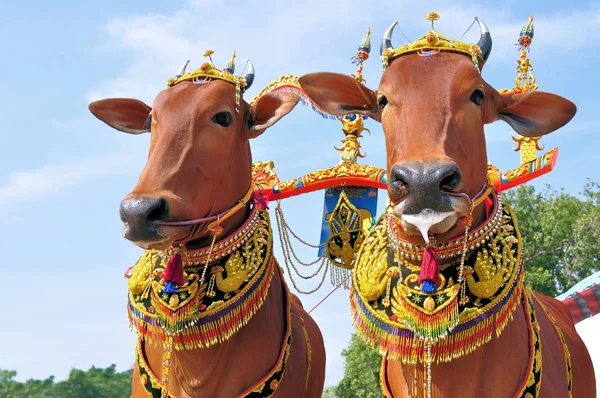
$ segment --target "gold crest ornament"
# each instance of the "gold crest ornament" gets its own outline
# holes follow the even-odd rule
[[[433,11],[427,14],[425,18],[431,22],[431,30],[416,40],[396,48],[393,47],[391,40],[392,33],[398,22],[391,25],[385,33],[381,45],[381,59],[384,72],[392,59],[408,54],[416,53],[423,57],[428,57],[433,56],[441,52],[450,52],[464,54],[470,57],[478,71],[481,72],[481,68],[486,61],[491,51],[491,37],[488,29],[484,22],[475,16],[475,20],[479,23],[481,34],[481,38],[477,44],[469,44],[447,38],[434,30],[434,22],[440,19],[440,15],[437,12]]]
[[[245,76],[238,76],[234,75],[235,69],[235,64],[234,60],[236,56],[235,51],[226,65],[222,70],[216,67],[213,63],[211,55],[215,54],[213,50],[207,50],[203,55],[209,58],[210,62],[205,62],[197,69],[188,72],[189,60],[184,64],[179,72],[175,76],[167,81],[167,87],[172,87],[184,81],[191,81],[195,84],[206,84],[213,80],[222,80],[235,85],[235,94],[236,104],[235,111],[239,112],[241,98],[243,93],[252,85],[255,75],[254,65],[248,59],[247,68],[248,70]]]
[[[331,283],[337,287],[349,288],[351,269],[361,237],[360,231],[366,231],[374,224],[377,204],[377,189],[387,185],[386,172],[383,168],[358,163],[358,159],[365,157],[359,140],[363,131],[368,131],[363,124],[367,118],[361,115],[353,114],[340,117],[329,114],[312,101],[300,84],[299,77],[292,75],[284,75],[261,90],[250,103],[251,105],[267,93],[280,92],[291,92],[297,95],[300,101],[325,118],[341,121],[344,138],[340,147],[333,146],[340,153],[340,163],[331,167],[311,171],[298,177],[283,181],[279,180],[272,161],[253,163],[253,179],[268,202],[277,201],[276,212],[283,255],[283,263],[294,287],[301,294],[312,294],[323,285],[327,274],[331,274]],[[302,239],[291,229],[284,216],[281,204],[282,199],[318,190],[326,190],[325,196],[324,215],[321,226],[321,236],[318,244],[311,244]],[[351,75],[359,83],[364,83],[363,70],[363,62],[368,58],[371,48],[370,29],[367,29],[366,35],[362,38],[357,51],[351,59],[357,66],[356,73]],[[292,242],[292,237],[304,245],[317,250],[317,259],[309,262],[300,259],[294,249]],[[305,290],[299,287],[294,280],[296,276],[305,280],[317,278],[319,284],[313,289]],[[351,229],[345,223],[350,221],[353,214],[360,217],[359,227]],[[342,220],[341,212],[347,212],[350,218]],[[339,223],[339,226],[331,225],[332,220]],[[343,190],[345,197],[340,199]],[[310,266],[313,270],[305,272]],[[335,208],[336,215],[332,217]]]
[[[538,87],[533,71],[533,67],[528,56],[534,35],[533,14],[521,30],[517,43],[520,50],[520,57],[517,62],[515,85],[511,91],[516,93],[523,92],[536,91]],[[539,143],[541,136],[535,137],[527,137],[519,135],[510,137],[518,144],[513,151],[520,151],[520,159],[522,165],[535,161],[537,157],[537,151],[544,149]],[[505,92],[509,92],[509,90],[502,90]]]

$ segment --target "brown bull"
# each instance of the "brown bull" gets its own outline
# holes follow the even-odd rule
[[[202,67],[185,75],[186,66],[155,99],[152,108],[135,99],[107,99],[91,103],[90,111],[98,118],[117,130],[132,134],[151,133],[148,159],[136,186],[121,202],[120,215],[125,224],[124,237],[147,250],[144,258],[178,251],[169,261],[155,261],[135,266],[130,281],[130,314],[140,336],[133,380],[133,396],[214,397],[320,397],[324,388],[325,354],[322,336],[315,322],[305,311],[297,298],[290,294],[272,252],[272,238],[267,214],[247,199],[252,186],[250,139],[257,137],[295,107],[298,97],[288,93],[266,94],[251,106],[237,95],[248,88],[254,77],[253,67],[245,78],[232,76],[233,70],[220,70],[207,62]],[[181,337],[176,334],[169,342],[167,333],[153,323],[152,313],[158,313],[160,306],[167,315],[160,321],[169,326],[169,317],[191,317],[186,330],[195,331]],[[178,273],[177,263],[183,261],[183,275],[169,279],[169,275]],[[236,322],[235,305],[246,315]],[[183,309],[182,304],[191,297],[198,301]],[[193,262],[195,256],[207,255],[205,262]],[[146,265],[150,268],[151,275],[143,273]],[[252,263],[259,270],[252,276]],[[165,268],[159,277],[155,268]],[[254,235],[247,235],[246,231],[254,229]],[[230,246],[227,254],[221,245]],[[151,285],[143,281],[153,277]],[[264,294],[259,291],[264,283]]]
[[[486,188],[487,156],[483,125],[499,120],[505,121],[522,136],[541,136],[552,132],[569,122],[576,112],[575,104],[557,95],[540,92],[501,94],[482,79],[479,70],[491,52],[491,37],[484,23],[480,20],[481,38],[477,48],[447,40],[432,30],[420,40],[395,50],[391,43],[392,25],[383,38],[381,52],[387,64],[377,91],[372,91],[347,76],[331,73],[313,73],[299,79],[311,99],[332,115],[360,113],[380,121],[385,134],[390,206],[389,210],[367,240],[357,260],[351,301],[355,310],[355,324],[361,336],[385,354],[381,370],[383,391],[394,397],[422,396],[428,392],[432,397],[571,397],[596,397],[594,372],[588,351],[577,333],[568,310],[560,301],[539,294],[527,295],[528,288],[519,283],[519,264],[509,262],[520,257],[520,239],[515,222],[505,210],[499,210],[500,199]],[[498,307],[492,307],[495,291],[514,297],[514,302],[487,318],[478,313],[478,308],[488,308],[492,314]],[[501,234],[512,238],[503,242],[508,251],[495,253],[499,260],[511,260],[497,267],[485,267],[493,263],[491,246]],[[427,327],[445,325],[450,325],[436,338]],[[469,248],[465,242],[461,267],[462,237],[466,236],[478,242]],[[457,303],[456,316],[460,313],[461,323],[457,325],[448,309]],[[438,324],[428,323],[422,319],[433,319],[432,313],[439,314]],[[425,267],[431,267],[433,277],[422,277]],[[379,257],[378,240],[387,242]],[[479,320],[479,324],[467,325],[469,316]],[[418,331],[430,339],[420,340],[414,336]],[[451,287],[464,289],[464,297]],[[435,252],[441,265],[435,269]],[[465,283],[446,288],[457,280]],[[440,291],[455,299],[447,301]],[[562,348],[561,335],[566,342],[567,349]],[[510,277],[516,281],[509,291]],[[500,227],[487,227],[496,221]],[[538,328],[542,338],[535,340]]]

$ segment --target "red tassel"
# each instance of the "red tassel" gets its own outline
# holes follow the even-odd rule
[[[265,197],[262,189],[257,193],[255,192],[252,197],[252,200],[253,204],[257,206],[259,210],[267,210],[269,209],[268,205],[268,201]]]
[[[423,281],[427,280],[433,282],[436,286],[441,282],[440,273],[440,265],[436,250],[432,247],[427,247],[424,252],[420,272],[419,279],[419,283],[423,283]]]
[[[161,274],[161,278],[166,282],[173,282],[180,286],[184,286],[185,282],[183,270],[183,264],[181,256],[179,253],[175,253],[169,260],[167,265],[164,270]]]

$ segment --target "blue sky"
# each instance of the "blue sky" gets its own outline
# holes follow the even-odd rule
[[[368,87],[376,88],[381,73],[377,49],[384,30],[395,20],[412,40],[427,32],[428,24],[423,15],[434,9],[443,16],[435,25],[442,34],[457,39],[478,15],[487,22],[494,39],[494,50],[484,70],[485,79],[497,88],[512,87],[517,59],[516,36],[529,15],[534,13],[536,30],[531,56],[540,89],[562,95],[577,103],[578,113],[568,126],[541,140],[546,149],[561,147],[555,171],[535,182],[536,187],[547,183],[577,194],[588,177],[598,180],[600,153],[598,82],[595,78],[599,54],[591,44],[600,40],[600,8],[591,1],[513,1],[500,2],[422,1],[346,1],[342,7],[335,0],[306,0],[293,6],[277,1],[167,1],[91,1],[55,1],[51,7],[40,1],[0,3],[0,47],[3,51],[0,73],[4,95],[0,97],[1,134],[0,157],[0,206],[4,209],[0,236],[3,258],[0,298],[4,328],[0,328],[0,368],[18,370],[20,378],[66,377],[72,367],[107,366],[115,362],[121,370],[132,365],[135,335],[127,329],[125,271],[139,256],[142,250],[121,238],[118,204],[135,184],[147,156],[148,136],[132,136],[117,132],[94,118],[86,108],[91,100],[119,96],[139,98],[149,104],[187,58],[193,68],[203,63],[202,53],[209,48],[215,50],[214,61],[222,67],[235,48],[239,72],[250,57],[258,73],[249,98],[270,81],[286,73],[302,74],[316,71],[355,72],[349,60],[368,26],[372,29],[373,52],[364,69]],[[338,153],[331,147],[341,140],[340,122],[324,120],[306,108],[298,107],[252,144],[254,160],[273,160],[281,180],[338,163]],[[352,329],[346,292],[340,289],[313,313],[324,334],[328,355],[327,384],[335,383],[344,375],[340,351],[347,346]],[[318,242],[324,195],[323,191],[284,201],[284,211],[291,226],[308,241]],[[489,158],[504,171],[519,164],[507,125],[498,122],[486,128]],[[370,135],[361,140],[368,163],[385,166],[384,140],[380,126],[369,120]],[[312,296],[299,296],[309,309],[332,289],[328,283]],[[305,260],[313,259],[317,251],[297,248]],[[464,41],[477,41],[477,28],[466,34]],[[397,31],[393,42],[400,46],[403,37]],[[306,290],[315,286],[310,282],[301,284]],[[380,211],[385,194],[380,192]]]

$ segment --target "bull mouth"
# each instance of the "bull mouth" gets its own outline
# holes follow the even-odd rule
[[[405,232],[410,236],[421,236],[426,243],[428,243],[432,235],[441,235],[451,230],[458,222],[462,218],[468,215],[472,201],[466,193],[461,193],[447,192],[442,194],[439,204],[436,208],[414,206],[414,203],[423,202],[419,198],[413,197],[414,198],[406,197],[399,201],[392,203],[393,212],[400,222]]]
[[[189,234],[189,228],[182,228],[160,226],[150,223],[141,231],[131,228],[132,227],[125,222],[122,231],[122,236],[137,246],[145,250],[165,250],[172,246],[177,241]]]

